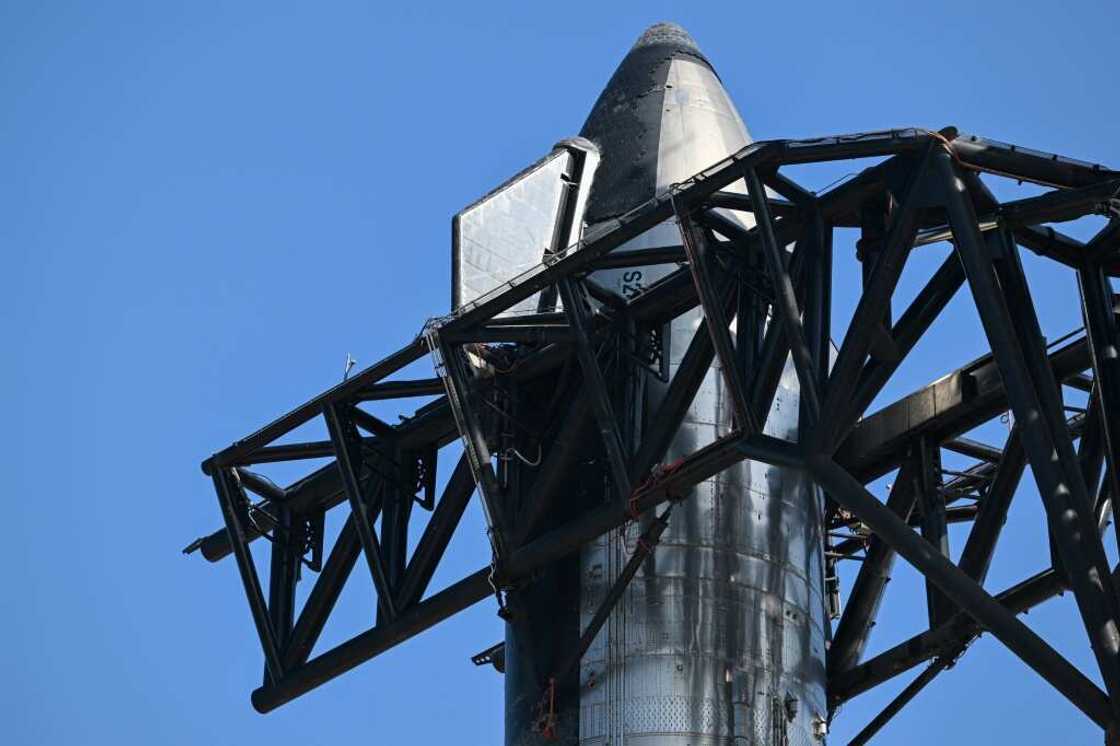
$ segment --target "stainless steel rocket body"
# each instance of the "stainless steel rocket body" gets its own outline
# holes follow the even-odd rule
[[[578,743],[588,746],[695,746],[737,744],[780,746],[821,743],[821,724],[826,715],[824,566],[821,509],[817,495],[798,472],[747,460],[696,486],[675,510],[658,547],[633,580],[580,665]],[[649,28],[626,57],[594,107],[581,135],[598,144],[602,158],[585,215],[589,225],[610,219],[749,144],[748,132],[711,66],[682,28],[664,24]],[[634,548],[645,521],[637,521],[582,548],[579,564],[579,623],[584,628]],[[663,462],[670,463],[730,432],[732,406],[717,364],[710,369]],[[786,439],[796,438],[799,399],[796,378],[788,364],[764,428],[767,434]],[[678,267],[665,265],[596,272],[594,279],[627,297]],[[666,339],[673,373],[703,315],[699,309],[674,319]],[[627,414],[637,443],[643,419],[655,411],[666,386],[649,378]],[[678,226],[673,221],[659,226],[616,251],[681,245]],[[527,742],[507,733],[507,743]]]

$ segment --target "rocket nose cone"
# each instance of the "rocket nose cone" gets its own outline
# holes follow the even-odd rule
[[[687,31],[679,25],[668,22],[661,22],[653,25],[646,29],[637,40],[632,48],[631,52],[649,47],[662,47],[665,51],[670,53],[685,54],[706,60],[695,41]]]
[[[747,144],[749,136],[713,68],[690,35],[678,25],[661,22],[645,30],[625,56],[597,100],[579,135],[597,143],[602,156],[584,217],[590,225],[620,215],[654,196],[657,190],[688,177]]]

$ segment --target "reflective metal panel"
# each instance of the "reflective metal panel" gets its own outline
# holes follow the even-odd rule
[[[494,289],[541,262],[545,252],[551,248],[565,190],[563,176],[570,170],[572,157],[567,151],[556,151],[529,170],[457,215],[454,222],[454,277],[453,304],[456,308]],[[539,293],[511,308],[506,314],[529,313],[536,311]]]
[[[598,159],[595,147],[587,141],[572,139],[559,144],[550,154],[458,214],[453,220],[453,308],[457,308],[499,287],[541,263],[547,253],[563,250],[578,240],[582,227],[582,218]],[[505,316],[537,312],[539,292],[499,315]]]

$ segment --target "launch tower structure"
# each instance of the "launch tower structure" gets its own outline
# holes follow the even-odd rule
[[[821,742],[842,703],[913,668],[925,667],[854,742],[863,743],[988,631],[1116,741],[1120,711],[1120,604],[1105,550],[1120,457],[1120,336],[1111,279],[1120,269],[1120,172],[960,132],[911,128],[807,139],[752,141],[710,62],[681,28],[662,23],[643,34],[611,78],[580,134],[455,217],[452,308],[397,351],[205,460],[226,525],[193,544],[209,561],[235,560],[266,660],[265,682],[251,695],[254,708],[266,713],[480,601],[493,600],[506,625],[505,641],[474,657],[506,674],[506,743],[806,745]],[[969,292],[991,353],[894,402],[880,403],[885,385],[958,292]],[[994,594],[984,581],[1012,500],[1028,463],[1044,504],[1050,541],[1038,551],[1051,568]],[[1044,340],[1019,255],[1021,246],[1076,274],[1085,328],[1053,344]],[[929,624],[909,640],[870,657],[866,649],[896,554],[916,568],[925,581]],[[1100,687],[1022,622],[1017,615],[1069,589],[1095,656]],[[438,592],[428,586],[470,499],[478,494],[493,555],[484,566]],[[379,612],[371,628],[337,647],[311,655],[342,588],[358,563],[372,580]],[[855,228],[864,287],[850,321],[835,327],[831,317],[834,237]],[[815,194],[790,178],[792,166],[860,160],[855,177]],[[894,296],[911,253],[946,248],[943,261],[906,304]],[[330,462],[283,488],[261,474],[258,464],[328,458]],[[1040,186],[1038,195],[1000,203],[984,181],[1002,176]],[[1082,244],[1052,226],[1091,214],[1106,218],[1096,238]],[[1012,424],[1003,443],[979,442],[970,432],[1010,411]],[[249,547],[262,537],[272,543],[266,593]],[[369,402],[398,401],[403,417],[393,425],[362,407]],[[334,508],[348,514],[328,552],[323,516]],[[836,565],[852,558],[861,562],[850,588],[840,589]],[[302,567],[317,575],[301,610],[295,600]],[[417,379],[401,372],[430,354],[436,375]],[[317,420],[323,440],[291,440],[292,431]],[[964,546],[950,547],[948,525],[970,523]],[[889,474],[892,488],[882,502],[867,487]],[[426,514],[423,533],[409,552],[408,526]],[[958,470],[941,466],[945,453],[971,462]]]

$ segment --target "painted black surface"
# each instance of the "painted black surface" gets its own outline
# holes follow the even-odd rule
[[[675,58],[687,57],[712,67],[687,32],[679,26],[664,23],[652,26],[644,32],[616,70],[596,102],[580,133],[597,144],[601,152],[601,160],[585,215],[586,222],[590,225],[615,217],[652,198],[656,188],[658,150],[666,80],[671,62]]]

